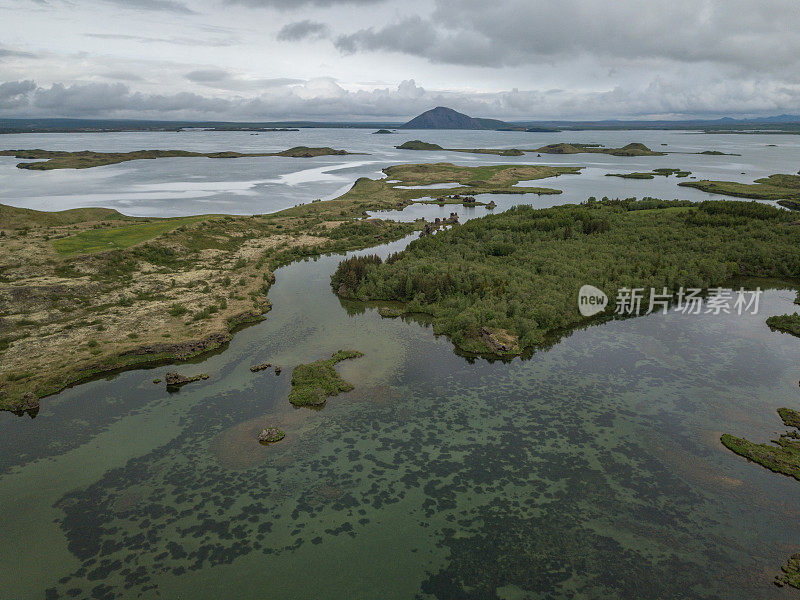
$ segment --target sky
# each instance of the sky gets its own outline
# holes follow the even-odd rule
[[[241,121],[318,120],[401,121],[441,104],[474,116],[518,120],[669,119],[765,116],[800,112],[800,2],[794,0],[77,0],[0,0],[0,117],[58,117]]]

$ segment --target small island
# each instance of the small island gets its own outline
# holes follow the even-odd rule
[[[657,176],[669,177],[669,176],[674,175],[678,178],[684,178],[690,176],[691,172],[680,169],[672,168],[658,168],[648,172],[618,173],[607,173],[606,176],[617,177],[629,179],[653,179]]]
[[[362,357],[363,353],[353,350],[339,350],[328,359],[319,360],[312,363],[299,365],[293,368],[291,383],[292,388],[289,394],[289,401],[296,407],[319,407],[324,405],[329,397],[354,389],[353,385],[342,378],[336,370],[335,365],[340,361]]]

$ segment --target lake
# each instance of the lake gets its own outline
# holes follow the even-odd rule
[[[766,317],[795,311],[795,291],[768,281],[758,315],[686,315],[676,312],[603,323],[573,332],[530,358],[505,362],[461,357],[422,321],[381,318],[373,307],[336,298],[328,280],[343,256],[327,256],[282,267],[268,295],[274,306],[265,321],[240,331],[226,350],[179,367],[182,374],[209,373],[210,378],[170,393],[154,383],[170,366],[130,371],[80,385],[44,400],[36,419],[0,412],[0,563],[0,598],[264,598],[321,599],[790,598],[793,593],[770,582],[800,543],[800,485],[748,462],[720,446],[721,432],[766,442],[785,429],[774,410],[799,404],[800,340],[768,330]],[[122,150],[159,149],[270,151],[297,145],[332,146],[369,155],[307,159],[158,159],[79,171],[30,172],[14,168],[14,158],[0,157],[3,203],[47,210],[107,205],[128,214],[163,216],[210,212],[261,213],[338,195],[361,176],[379,177],[382,167],[405,162],[530,163],[587,166],[583,174],[539,181],[535,184],[565,190],[558,196],[497,197],[498,211],[522,202],[545,206],[606,196],[705,199],[713,196],[675,185],[682,179],[623,180],[604,174],[681,166],[701,178],[748,180],[777,172],[795,173],[799,139],[793,136],[709,135],[670,131],[542,133],[417,131],[410,134],[373,135],[367,130],[306,130],[263,134],[216,132],[12,135],[0,137],[3,148]],[[741,157],[679,154],[662,157],[624,158],[598,155],[504,157],[396,150],[391,146],[416,138],[452,147],[534,147],[559,141],[596,142],[615,147],[638,140],[657,150],[737,152]],[[322,410],[295,409],[287,402],[292,366],[324,358],[340,348],[360,349],[366,356],[337,365],[356,390],[330,399]],[[406,208],[430,217],[440,210],[479,217],[485,209],[427,205]],[[254,440],[267,424],[286,430],[286,439],[266,448]],[[360,252],[387,255],[404,247],[412,237]],[[265,361],[284,366],[281,375],[248,368]]]

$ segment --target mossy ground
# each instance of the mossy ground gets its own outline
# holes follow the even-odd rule
[[[342,392],[351,391],[355,387],[342,378],[334,367],[338,362],[363,356],[362,352],[351,350],[339,350],[329,358],[294,367],[291,380],[292,388],[289,394],[289,401],[296,406],[320,406],[324,405],[328,397],[335,396]]]

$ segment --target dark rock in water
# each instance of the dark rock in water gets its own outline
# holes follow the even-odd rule
[[[168,372],[165,376],[166,387],[179,387],[195,381],[208,379],[209,375],[204,373],[190,377],[184,376],[176,372]]]
[[[281,373],[281,367],[277,365],[274,368],[275,374],[278,375]]]
[[[265,362],[260,364],[251,366],[250,369],[251,372],[256,372],[264,370],[272,366],[271,363],[269,363]]]
[[[492,209],[496,208],[496,204],[492,199],[486,206],[487,209]]]
[[[269,427],[262,430],[258,437],[258,441],[261,443],[271,443],[276,442],[282,440],[285,436],[285,432],[279,429],[273,427]]]

